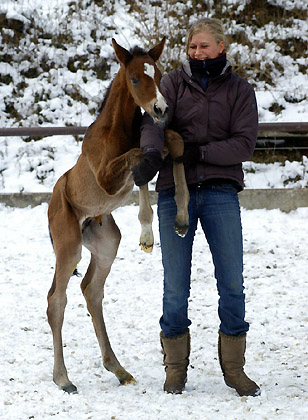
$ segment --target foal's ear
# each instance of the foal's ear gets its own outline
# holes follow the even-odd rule
[[[156,62],[160,57],[162,53],[165,44],[166,38],[167,37],[163,37],[163,38],[160,43],[159,43],[151,49],[148,51],[148,55]]]
[[[115,53],[118,59],[121,63],[125,65],[132,59],[132,55],[129,51],[122,47],[118,44],[117,43],[114,38],[112,38],[112,42]]]

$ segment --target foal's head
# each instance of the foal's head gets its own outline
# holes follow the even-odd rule
[[[147,52],[137,47],[136,47],[130,52],[116,43],[115,39],[112,39],[113,46],[117,57],[125,69],[127,86],[137,105],[142,108],[153,118],[154,122],[162,121],[166,118],[168,106],[160,91],[160,82],[161,74],[156,64],[162,52],[165,41],[165,37],[163,40]]]

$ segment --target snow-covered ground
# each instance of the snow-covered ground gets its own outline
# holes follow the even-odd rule
[[[303,420],[308,418],[308,352],[307,348],[308,326],[307,306],[308,296],[307,280],[308,276],[307,246],[308,226],[308,208],[302,208],[287,214],[277,210],[242,210],[244,236],[245,280],[247,304],[247,319],[250,323],[246,356],[246,372],[261,385],[262,394],[259,398],[237,396],[236,392],[225,386],[217,358],[217,295],[209,250],[201,230],[196,233],[190,305],[192,348],[186,391],[181,395],[167,395],[162,390],[164,376],[159,341],[159,318],[161,314],[162,284],[162,272],[156,216],[154,221],[155,247],[152,254],[143,254],[138,245],[139,231],[136,206],[124,206],[113,213],[123,235],[117,256],[105,287],[104,309],[107,328],[113,348],[120,361],[137,379],[136,385],[120,386],[116,378],[102,367],[99,349],[79,286],[80,279],[73,277],[68,287],[68,302],[63,330],[66,362],[70,377],[78,388],[79,394],[69,395],[59,390],[52,380],[52,337],[46,317],[46,296],[53,277],[54,257],[47,230],[47,204],[35,208],[17,209],[0,206],[0,227],[2,242],[0,254],[0,296],[1,300],[0,361],[0,417],[4,420],[52,419],[101,420],[187,420],[249,420],[264,419]],[[90,257],[85,251],[78,270],[84,275]]]

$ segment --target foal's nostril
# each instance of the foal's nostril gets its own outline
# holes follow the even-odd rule
[[[154,106],[154,111],[157,116],[161,116],[162,114],[162,110],[160,108],[159,109],[155,103]]]
[[[163,110],[155,104],[154,105],[154,111],[157,116],[162,116],[167,113],[168,109],[168,106],[166,106]]]

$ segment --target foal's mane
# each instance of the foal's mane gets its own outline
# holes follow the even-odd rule
[[[128,61],[127,64],[132,60],[132,58],[136,56],[137,57],[147,56],[147,52],[142,48],[138,46],[136,46],[132,48],[131,47],[130,52],[132,56]],[[114,77],[107,88],[105,94],[104,98],[97,112],[98,112],[99,115],[102,111],[105,105],[111,90],[112,85],[114,81],[115,77]]]
[[[138,46],[133,47],[130,51],[130,53],[134,56],[146,56],[147,54],[147,52],[142,48]]]
[[[110,93],[111,88],[114,81],[114,78],[113,78],[106,90],[105,95],[101,104],[97,112],[98,114],[99,115],[102,111],[105,105],[107,100]]]

